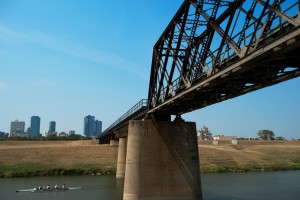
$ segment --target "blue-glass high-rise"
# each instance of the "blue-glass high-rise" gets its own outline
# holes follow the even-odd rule
[[[95,120],[95,117],[90,115],[89,115],[84,118],[84,128],[83,132],[86,137],[93,137],[91,136],[97,137],[102,131],[102,122],[98,120]]]
[[[102,121],[96,120],[95,123],[95,129],[94,136],[97,136],[95,137],[100,136],[98,135],[102,133]]]
[[[29,136],[31,138],[39,138],[40,136],[40,122],[41,120],[39,116],[32,116],[31,119],[30,131]]]
[[[85,117],[84,120],[84,134],[87,138],[88,137],[94,136],[95,118],[95,117],[90,115],[89,115]]]
[[[50,121],[49,124],[49,129],[48,133],[55,133],[56,129],[56,122],[54,121]]]

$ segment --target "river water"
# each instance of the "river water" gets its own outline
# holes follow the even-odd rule
[[[118,180],[113,176],[60,176],[56,177],[44,177],[22,178],[0,178],[0,200],[61,200],[115,200],[122,199],[123,187],[123,180]],[[300,171],[285,171],[283,172],[262,172],[240,173],[206,174],[202,174],[202,182],[203,198],[207,200],[289,200],[300,199]],[[29,189],[37,186],[41,184],[46,185],[48,184],[53,185],[57,184],[61,185],[64,183],[70,187],[82,186],[84,189],[54,192],[38,192],[34,193],[26,192],[14,192],[18,189]]]

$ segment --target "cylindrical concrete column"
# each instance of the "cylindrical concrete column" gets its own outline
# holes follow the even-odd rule
[[[127,145],[127,138],[119,138],[118,156],[117,165],[117,167],[116,178],[124,178],[125,174],[126,157]]]
[[[150,120],[135,120],[129,121],[128,132],[128,138],[125,175],[123,200],[148,200],[153,199],[168,200],[172,199],[193,200],[201,200],[202,196],[200,174],[200,169],[198,151],[196,123],[180,121],[174,122],[154,122]]]

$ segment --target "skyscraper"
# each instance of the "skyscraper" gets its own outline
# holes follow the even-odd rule
[[[54,121],[50,121],[49,124],[49,129],[48,133],[55,133],[56,129],[56,122]]]
[[[90,137],[94,135],[95,125],[95,117],[90,115],[89,115],[85,117],[84,120],[84,131],[83,129],[84,134],[86,137]]]
[[[10,133],[10,137],[19,136],[20,136],[25,134],[24,129],[25,131],[25,122],[21,122],[21,121],[16,120],[12,122],[11,121]]]
[[[95,137],[100,136],[98,135],[102,133],[102,121],[96,120],[95,123],[95,129],[94,136],[97,136]]]
[[[40,137],[40,117],[38,116],[32,116],[31,119],[30,131],[29,136],[31,138],[36,138]]]
[[[96,136],[97,137],[102,131],[102,122],[98,120],[95,120],[95,117],[90,115],[89,115],[84,118],[84,131],[83,131],[85,136],[88,137]]]

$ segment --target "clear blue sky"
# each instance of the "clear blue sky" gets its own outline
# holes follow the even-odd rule
[[[85,1],[81,0],[0,0],[0,131],[9,132],[11,121],[17,120],[26,122],[26,127],[30,126],[30,116],[37,115],[41,117],[41,132],[45,133],[49,127],[49,121],[57,121],[57,132],[74,130],[81,135],[83,128],[83,118],[88,115],[92,115],[103,122],[103,130],[141,99],[147,97],[152,55],[152,48],[183,1],[179,0],[153,0],[149,1],[123,0],[108,1],[90,0]],[[199,130],[204,125],[209,127],[210,131],[214,134],[236,135],[240,137],[256,137],[257,130],[266,129],[273,130],[276,135],[281,135],[289,139],[294,138],[300,138],[300,96],[299,92],[300,82],[299,78],[258,91],[187,114],[182,117],[188,121],[195,121]]]

